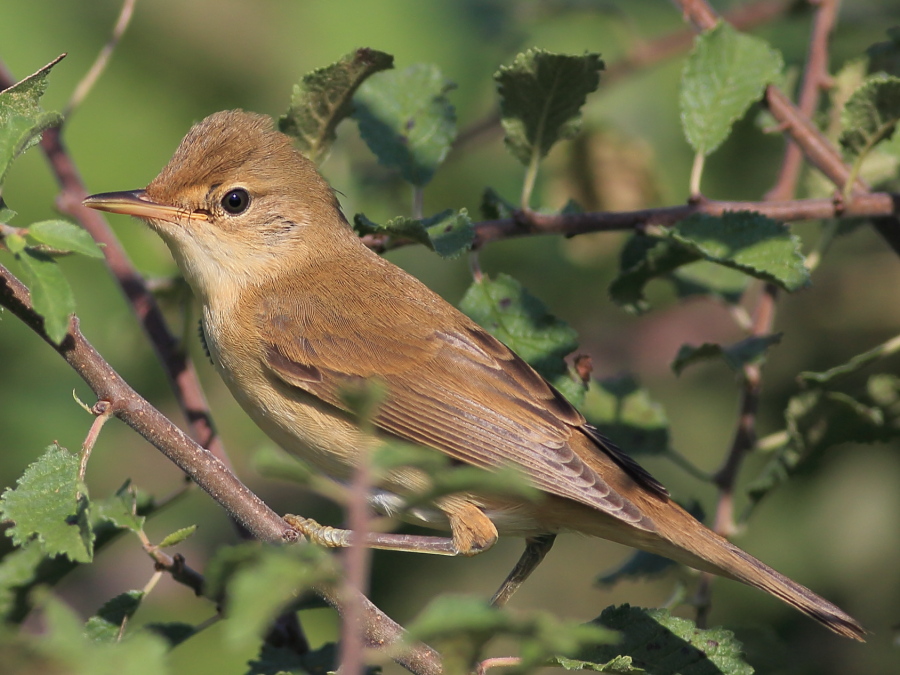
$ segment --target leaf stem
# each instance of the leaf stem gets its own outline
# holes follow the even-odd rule
[[[691,170],[689,186],[690,196],[694,198],[701,196],[700,186],[701,178],[705,162],[705,154],[702,152],[696,152]]]
[[[534,147],[524,178],[520,204],[523,211],[529,212],[532,193],[534,188],[539,167],[540,155],[538,148]]]

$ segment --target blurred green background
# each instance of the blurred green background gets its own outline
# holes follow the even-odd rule
[[[464,130],[497,108],[492,73],[530,45],[564,53],[600,52],[610,66],[641,40],[683,27],[679,13],[670,3],[642,0],[628,2],[362,1],[143,0],[104,77],[66,125],[65,141],[91,193],[143,187],[157,174],[191,124],[215,110],[240,107],[277,116],[287,108],[292,84],[302,75],[364,45],[394,54],[398,68],[420,62],[434,62],[458,88],[449,94]],[[895,445],[832,448],[809,476],[800,477],[767,499],[736,543],[842,606],[874,632],[867,646],[842,641],[763,594],[720,580],[715,587],[712,623],[735,627],[762,672],[816,673],[893,672],[900,657],[892,643],[900,613],[900,458]],[[681,344],[741,338],[726,309],[708,300],[676,305],[665,285],[650,286],[655,311],[638,318],[624,313],[606,299],[624,235],[600,234],[570,240],[538,238],[493,244],[480,257],[486,273],[509,272],[577,330],[599,378],[634,372],[667,411],[674,447],[702,469],[715,470],[729,445],[735,424],[737,393],[733,376],[720,363],[696,367],[676,379],[668,366]],[[679,203],[685,199],[692,156],[680,130],[677,96],[681,57],[602,87],[588,102],[584,138],[553,150],[539,176],[537,198],[547,208],[559,208],[573,194],[590,208],[625,209]],[[779,430],[797,371],[827,368],[900,332],[900,261],[867,226],[838,241],[807,290],[780,301],[776,329],[785,333],[765,370],[760,435]],[[50,441],[77,449],[92,421],[72,399],[72,391],[91,403],[91,392],[44,343],[8,314],[0,316],[0,485],[9,486]],[[0,58],[20,78],[63,52],[69,55],[52,73],[44,107],[59,110],[106,40],[120,7],[110,0],[5,0],[0,10]],[[617,544],[566,536],[512,602],[517,607],[550,609],[567,616],[589,620],[611,603],[659,606],[670,596],[676,576],[596,590],[591,580],[629,554]],[[181,423],[163,375],[124,301],[101,262],[71,258],[62,263],[74,286],[84,333],[133,387]],[[403,624],[439,591],[490,595],[520,554],[521,541],[505,540],[480,558],[460,560],[376,552],[372,599]],[[335,506],[254,474],[251,455],[269,441],[245,418],[201,353],[193,322],[185,328],[217,422],[239,475],[277,511],[301,513],[335,524],[341,516]],[[425,212],[464,207],[475,215],[485,185],[517,201],[523,172],[495,132],[453,153],[425,192]],[[348,121],[322,171],[339,191],[347,214],[362,211],[375,220],[410,212],[411,192],[377,164]],[[776,178],[784,143],[778,134],[762,135],[752,112],[707,164],[703,192],[716,199],[760,199]],[[179,487],[179,473],[154,449],[118,422],[105,428],[88,469],[92,494],[105,495],[131,476],[144,489],[164,495]],[[96,600],[145,585],[153,570],[135,539],[122,539],[91,569],[72,574],[61,593],[86,616],[96,610]],[[151,537],[197,522],[200,532],[180,549],[199,570],[217,544],[237,540],[228,519],[198,490],[148,525]],[[833,70],[860,54],[900,20],[897,2],[845,2],[831,50]],[[54,216],[55,183],[38,148],[16,162],[3,195],[21,225]],[[446,263],[418,246],[388,255],[451,301],[457,303],[471,279],[465,258]],[[242,673],[248,656],[222,647],[220,625],[171,653],[176,672]],[[135,221],[116,216],[110,220],[139,269],[152,278],[170,277],[176,270],[163,244]],[[212,615],[213,607],[166,578],[137,619],[200,621]],[[756,31],[783,52],[789,68],[804,61],[811,14],[800,10]],[[711,514],[715,490],[663,460],[645,462],[676,494],[697,496]],[[314,644],[336,639],[336,617],[329,609],[301,615]],[[811,243],[818,225],[801,223],[795,230]],[[763,459],[750,458],[743,476],[753,478]],[[184,324],[177,303],[168,305],[174,327]],[[741,3],[716,3],[723,11]]]

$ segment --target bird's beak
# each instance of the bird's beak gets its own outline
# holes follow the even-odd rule
[[[102,193],[89,196],[82,202],[87,207],[107,212],[130,215],[146,219],[178,222],[187,219],[206,220],[206,213],[187,210],[181,207],[157,203],[147,198],[145,190]]]

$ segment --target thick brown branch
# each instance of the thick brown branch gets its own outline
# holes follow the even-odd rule
[[[274,511],[238,480],[225,464],[190,438],[128,385],[81,334],[76,317],[72,318],[67,336],[59,346],[51,342],[44,331],[42,319],[32,308],[29,292],[5,267],[0,266],[0,305],[8,309],[55,349],[90,387],[98,398],[109,402],[114,414],[151,443],[188,475],[233,517],[258,539],[269,542],[279,543],[296,538],[295,534]],[[404,630],[362,595],[348,600],[341,598],[335,588],[327,587],[318,589],[323,598],[340,612],[347,601],[354,602],[362,618],[362,625],[367,645],[374,648],[397,644],[403,638]],[[395,658],[400,664],[421,675],[437,675],[441,669],[439,654],[420,642]]]

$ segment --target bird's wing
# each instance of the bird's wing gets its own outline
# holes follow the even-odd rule
[[[349,292],[340,284],[331,287],[327,299],[315,291],[262,301],[258,318],[260,332],[267,337],[265,364],[278,378],[339,408],[345,408],[340,391],[356,379],[378,378],[388,389],[373,421],[376,426],[405,440],[436,448],[457,460],[485,468],[510,464],[523,471],[538,489],[595,507],[617,518],[644,527],[644,518],[631,502],[615,492],[600,475],[579,457],[568,441],[575,434],[586,433],[630,475],[649,489],[665,489],[618,450],[605,444],[574,407],[516,354],[425,288],[392,288],[392,300],[378,302],[358,287]],[[418,282],[398,276],[400,286]]]

